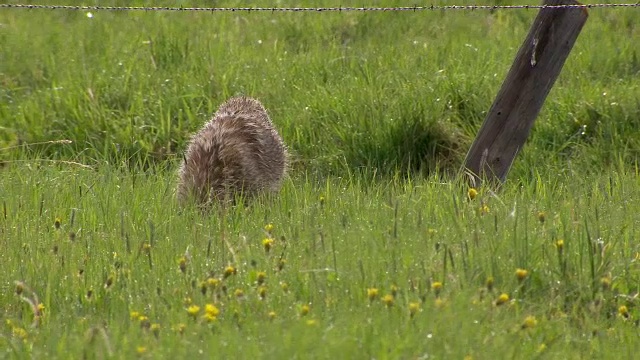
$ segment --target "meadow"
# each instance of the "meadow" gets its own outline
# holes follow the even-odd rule
[[[638,201],[640,197],[640,54],[638,9],[594,9],[504,186],[472,189],[459,172],[462,160],[537,12],[530,10],[317,13],[95,11],[0,9],[0,264],[0,358],[132,358],[136,357],[457,359],[514,358],[633,358],[638,351],[640,260]],[[188,139],[225,99],[242,93],[261,99],[292,153],[291,171],[280,193],[259,198],[249,204],[203,214],[194,208],[179,209],[175,201],[176,170]],[[207,1],[100,1],[100,5],[214,6]],[[254,6],[320,6],[319,1],[253,1]],[[322,6],[363,6],[355,1],[322,1]],[[404,1],[383,0],[366,3],[373,6],[407,5]],[[215,6],[249,5],[242,1],[215,1]]]

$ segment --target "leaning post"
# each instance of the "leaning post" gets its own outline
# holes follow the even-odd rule
[[[519,50],[502,86],[497,95],[465,159],[465,168],[471,176],[473,185],[478,187],[483,180],[504,182],[508,172],[516,156],[523,146],[546,98],[559,74],[588,16],[586,8],[552,8],[557,5],[581,5],[574,0],[544,0],[544,5],[551,6],[541,8],[526,38]]]

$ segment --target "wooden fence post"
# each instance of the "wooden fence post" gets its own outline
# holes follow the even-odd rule
[[[504,182],[513,161],[519,151],[523,146],[546,98],[562,68],[588,16],[586,8],[541,8],[524,42],[520,48],[510,70],[485,119],[465,159],[465,167],[472,176],[472,182],[476,187],[484,180]],[[544,5],[577,5],[576,0],[545,0]]]

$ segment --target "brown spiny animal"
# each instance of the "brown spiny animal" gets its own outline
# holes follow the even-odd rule
[[[247,97],[235,97],[222,104],[211,120],[204,125],[191,139],[180,167],[177,194],[179,204],[184,206],[188,201],[194,201],[200,206],[207,208],[213,203],[232,202],[237,194],[242,194],[246,199],[262,191],[277,191],[280,187],[286,171],[288,154],[285,145],[273,125],[263,105],[257,100]]]

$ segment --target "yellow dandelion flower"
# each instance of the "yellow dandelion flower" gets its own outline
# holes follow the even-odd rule
[[[443,286],[442,282],[436,281],[432,283],[431,286],[432,289],[436,295],[439,295],[443,287]]]
[[[545,343],[541,343],[538,347],[537,352],[540,353],[544,352],[546,350],[547,346]]]
[[[559,252],[562,252],[564,247],[564,240],[562,239],[557,239],[554,244],[556,248]]]
[[[260,286],[258,289],[258,294],[261,299],[262,299],[266,298],[267,292],[267,287],[265,286]]]
[[[277,315],[275,311],[270,311],[268,314],[269,319],[271,320],[275,319]]]
[[[487,204],[483,204],[479,209],[479,214],[481,215],[485,215],[489,213],[490,211],[490,209],[488,205]]]
[[[45,305],[41,303],[38,303],[37,307],[36,305],[36,311],[39,315],[40,314],[45,311]]]
[[[409,305],[409,309],[410,317],[414,317],[416,313],[418,313],[420,310],[420,303],[416,302],[410,302]]]
[[[486,280],[486,287],[488,291],[492,291],[493,290],[494,282],[494,278],[490,276]]]
[[[535,327],[536,326],[538,322],[535,316],[527,316],[524,320],[521,326],[522,329],[526,329]]]
[[[326,200],[324,195],[320,195],[319,198],[319,202],[322,207],[325,203],[325,199]]]
[[[280,282],[281,289],[285,292],[288,292],[289,288],[289,287],[288,283],[284,282]]]
[[[205,307],[205,312],[206,314],[210,314],[213,316],[218,316],[220,312],[220,311],[215,305],[211,304],[206,304]]]
[[[219,284],[220,282],[221,281],[215,278],[211,278],[211,277],[206,280],[206,282],[208,287],[212,289],[216,289]]]
[[[209,323],[213,322],[217,320],[217,316],[215,316],[209,313],[205,313],[202,317],[205,321]]]
[[[136,349],[137,354],[140,355],[145,355],[143,354],[147,353],[147,348],[144,346],[138,346]]]
[[[467,195],[468,195],[469,200],[474,200],[478,194],[478,191],[474,188],[469,188]]]
[[[278,262],[278,263],[277,267],[278,271],[282,271],[283,270],[286,263],[286,260],[284,259],[280,259]]]
[[[540,223],[544,223],[546,218],[546,216],[545,212],[541,211],[539,212],[538,212],[537,216]]]
[[[145,242],[142,247],[142,249],[145,253],[149,253],[151,249],[151,244]]]
[[[626,319],[628,319],[630,316],[629,310],[628,310],[627,306],[623,305],[621,305],[618,309],[618,314],[622,317]]]
[[[525,269],[518,268],[515,273],[518,280],[521,281],[525,280],[526,279],[528,275],[528,271]]]
[[[56,229],[60,229],[61,225],[61,219],[58,217],[56,217],[54,222],[54,226]]]
[[[437,234],[437,230],[433,228],[429,228],[427,231],[427,233],[429,236],[433,236],[433,235]]]
[[[132,311],[131,310],[130,315],[131,320],[138,320],[138,319],[141,315],[142,314],[136,311]]]
[[[150,328],[151,331],[156,338],[159,337],[160,329],[161,329],[160,324],[156,323],[155,323],[151,325]]]
[[[611,279],[608,277],[602,277],[600,281],[601,285],[603,290],[607,290],[610,289],[611,285]]]
[[[271,223],[269,223],[264,226],[264,230],[268,233],[271,233],[273,231],[274,227],[275,226]]]
[[[186,299],[185,297],[183,301],[185,305],[185,306],[189,306],[192,305],[193,302],[191,298],[190,297],[186,297]]]
[[[508,302],[510,298],[509,299],[509,295],[505,293],[501,293],[495,303],[497,306],[502,305]]]
[[[140,324],[140,327],[144,329],[148,329],[151,325],[149,318],[146,316],[143,315],[139,316],[138,320]]]
[[[379,290],[376,288],[368,288],[367,291],[367,296],[370,301],[371,301],[375,300],[378,296],[379,294]]]
[[[199,314],[200,310],[200,307],[196,305],[192,305],[187,308],[187,313],[191,316],[195,318]]]
[[[240,298],[244,297],[244,291],[241,289],[237,289],[234,291],[234,295],[238,298]]]
[[[262,240],[262,244],[264,248],[265,252],[267,252],[268,253],[271,249],[273,245],[274,241],[274,240],[270,238],[266,238]]]
[[[307,305],[302,305],[299,312],[300,316],[306,316],[310,311],[310,307]]]
[[[230,265],[226,267],[224,271],[224,278],[226,278],[232,275],[235,275],[237,272],[236,268]]]
[[[382,297],[382,301],[386,307],[392,307],[394,304],[394,296],[390,294],[388,294]]]
[[[186,273],[187,267],[187,258],[184,256],[183,256],[178,259],[178,263],[180,270],[182,273]]]
[[[266,272],[258,272],[256,275],[256,280],[258,284],[263,284],[265,282],[266,278]]]

